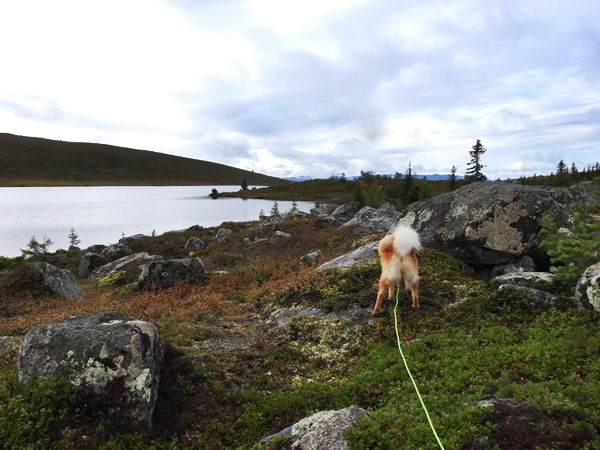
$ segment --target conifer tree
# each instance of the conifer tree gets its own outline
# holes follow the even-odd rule
[[[457,185],[457,181],[456,174],[457,170],[456,166],[452,166],[450,176],[449,174],[448,183],[448,187],[450,191],[452,191],[456,189]]]
[[[466,165],[470,166],[466,172],[465,177],[469,182],[486,181],[487,177],[482,173],[482,169],[486,166],[481,163],[481,156],[485,153],[487,149],[483,145],[479,139],[477,139],[476,144],[472,147],[472,151],[470,151],[471,158],[471,162]]]

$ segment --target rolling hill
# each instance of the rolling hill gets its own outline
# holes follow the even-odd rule
[[[282,179],[217,163],[170,155],[157,152],[93,143],[79,143],[13,135],[6,133],[0,133],[0,186],[69,186],[92,185],[206,185],[211,186],[240,185],[245,178],[249,185],[262,186],[269,186],[288,182]]]

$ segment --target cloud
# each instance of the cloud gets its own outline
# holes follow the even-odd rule
[[[591,2],[501,0],[492,2],[382,0],[333,0],[278,2],[267,0],[172,0],[134,0],[125,3],[109,0],[100,7],[72,0],[57,0],[51,3],[30,0],[0,4],[0,16],[12,18],[0,29],[0,40],[12,43],[0,48],[0,57],[8,70],[0,72],[0,117],[7,132],[69,140],[87,140],[191,156],[239,166],[257,168],[274,175],[305,175],[326,177],[341,172],[351,175],[367,169],[382,173],[405,172],[409,162],[422,173],[449,173],[452,166],[464,173],[474,141],[480,138],[489,151],[483,157],[489,179],[552,171],[561,158],[582,165],[596,162],[599,138],[600,70],[600,10]],[[523,155],[544,154],[530,163]]]

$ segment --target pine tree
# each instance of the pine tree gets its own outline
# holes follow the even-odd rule
[[[481,164],[481,156],[488,150],[484,147],[479,139],[477,139],[476,144],[471,148],[474,150],[470,151],[471,158],[471,162],[466,165],[470,166],[466,171],[465,178],[470,182],[486,181],[487,177],[482,173],[482,169],[487,166]]]
[[[450,176],[449,174],[448,183],[448,187],[450,191],[452,191],[456,189],[457,185],[457,181],[456,174],[457,170],[456,166],[452,166]]]

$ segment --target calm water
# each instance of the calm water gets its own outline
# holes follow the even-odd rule
[[[32,236],[42,243],[44,235],[52,240],[51,252],[61,248],[68,248],[70,231],[72,227],[81,239],[80,247],[84,248],[94,244],[114,244],[124,235],[128,236],[139,233],[151,235],[153,231],[158,235],[168,231],[184,229],[196,224],[206,227],[217,226],[226,221],[244,221],[257,220],[261,210],[268,214],[275,203],[269,200],[244,200],[236,198],[221,198],[214,200],[207,196],[213,187],[201,186],[138,186],[126,187],[0,187],[0,256],[20,256]],[[292,202],[277,201],[280,213],[292,208]],[[308,212],[315,204],[308,202],[297,202],[298,209]],[[218,191],[231,192],[239,190],[239,186],[219,186]]]

